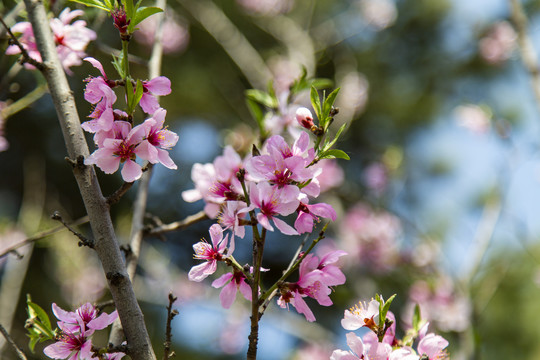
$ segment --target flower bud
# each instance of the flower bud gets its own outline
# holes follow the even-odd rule
[[[111,12],[113,18],[114,24],[114,25],[119,31],[121,35],[126,35],[127,33],[127,29],[130,23],[130,19],[127,19],[127,15],[123,7],[120,7]]]
[[[296,112],[296,119],[301,126],[307,129],[311,129],[314,126],[313,121],[313,117],[311,114],[311,110],[310,112],[308,108],[302,107],[297,109]]]

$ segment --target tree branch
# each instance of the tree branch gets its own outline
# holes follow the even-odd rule
[[[117,242],[107,202],[101,191],[94,168],[90,166],[73,168],[74,175],[78,184],[89,218],[95,241],[95,249],[101,262],[108,281],[109,287],[121,320],[128,344],[129,354],[134,360],[156,360],[141,311],[136,298],[132,285],[125,269],[121,252]],[[73,95],[69,86],[63,69],[58,58],[47,15],[41,0],[24,0],[29,20],[32,24],[38,49],[42,56],[44,66],[42,72],[46,79],[59,119],[67,149],[69,158],[76,159],[80,156],[87,157],[90,153],[81,126]]]
[[[204,220],[209,219],[204,210],[189,216],[182,220],[178,221],[172,223],[159,226],[145,231],[145,235],[150,236],[158,236],[167,232],[181,230],[191,225]]]
[[[23,360],[27,360],[27,359],[24,353],[17,345],[10,336],[3,326],[0,323],[0,331],[6,340],[8,344],[12,347],[17,354],[18,358]]]

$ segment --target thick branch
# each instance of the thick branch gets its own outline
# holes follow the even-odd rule
[[[136,360],[156,360],[149,338],[141,311],[138,304],[130,281],[123,263],[123,259],[116,238],[108,206],[102,193],[93,167],[74,167],[73,169],[90,221],[95,241],[95,249],[100,259],[127,338],[130,356]],[[57,55],[54,42],[49,25],[49,21],[42,3],[37,0],[24,0],[27,10],[29,19],[33,27],[37,45],[42,56],[44,67],[42,72],[46,79],[61,125],[69,157],[75,159],[81,156],[86,157],[90,154],[82,131],[74,99],[70,89],[64,72]]]

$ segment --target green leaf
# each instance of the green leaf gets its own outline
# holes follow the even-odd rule
[[[323,78],[315,78],[317,79],[313,79],[311,85],[318,89],[330,88],[334,86],[333,82],[329,79]]]
[[[264,130],[264,114],[258,103],[253,100],[249,98],[246,98],[246,103],[248,108],[258,125],[260,130]]]
[[[130,77],[127,77],[125,81],[126,81],[126,85],[127,105],[127,111],[129,115],[132,115],[133,111],[135,108],[134,101],[135,95]]]
[[[319,156],[319,160],[322,159],[330,159],[339,158],[347,160],[350,160],[350,158],[344,151],[337,149],[328,149],[330,150],[323,151]]]
[[[337,95],[340,89],[341,88],[337,88],[333,91],[325,98],[323,106],[323,117],[328,117],[331,109],[334,104]]]
[[[52,332],[51,325],[49,318],[46,312],[38,305],[30,301],[26,301],[29,309],[29,314],[33,319],[33,317],[37,317],[42,324],[49,330]],[[34,315],[36,316],[31,316]]]
[[[138,78],[137,82],[136,87],[133,104],[134,104],[133,107],[132,112],[135,108],[139,103],[142,97],[144,92],[144,88],[142,83]]]
[[[86,5],[86,6],[98,8],[106,11],[109,12],[114,9],[107,7],[107,5],[106,4],[99,0],[70,0],[70,1]]]
[[[155,7],[141,7],[136,10],[135,16],[132,19],[128,28],[128,31],[131,33],[135,28],[135,26],[150,16],[163,11],[161,8]]]
[[[123,52],[120,52],[119,58],[113,55],[112,54],[113,59],[112,63],[118,74],[120,78],[124,79],[126,76],[123,65]]]
[[[246,96],[249,100],[250,99],[271,109],[276,109],[278,105],[277,99],[269,94],[263,91],[255,89],[251,89],[246,91]]]
[[[300,77],[294,81],[290,88],[291,92],[291,95],[294,95],[305,89],[309,88],[310,86],[309,82],[307,80],[307,70],[305,66],[302,66],[302,73]]]
[[[420,308],[418,304],[416,304],[414,310],[414,312],[412,322],[413,328],[416,333],[420,330],[421,320]]]
[[[312,85],[310,95],[312,106],[315,112],[320,125],[323,126],[320,124],[321,120],[321,105],[319,95],[316,88]]]
[[[126,14],[128,19],[133,19],[135,10],[133,4],[133,0],[122,0],[122,4],[124,5],[124,10],[125,8]]]
[[[323,150],[325,151],[331,148],[336,142],[339,138],[342,133],[345,129],[347,125],[346,123],[342,125],[336,134],[336,135],[332,141],[325,143]]]
[[[29,343],[28,345],[32,353],[34,353],[34,350],[35,346],[38,342],[40,338],[39,335],[33,335],[31,336],[30,337]]]
[[[104,0],[105,6],[110,9],[111,9],[111,11],[115,9],[114,2],[110,0]]]
[[[389,310],[390,306],[392,302],[396,296],[396,294],[394,294],[385,302],[379,315],[380,317],[380,322],[382,319],[382,323],[384,327],[384,322],[386,318],[386,316]]]

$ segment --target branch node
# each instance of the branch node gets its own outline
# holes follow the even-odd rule
[[[74,168],[76,168],[80,170],[84,170],[85,169],[87,165],[84,164],[84,156],[82,155],[78,155],[80,156],[77,156],[76,160],[74,160],[68,157],[65,157],[65,160]]]
[[[107,272],[106,275],[107,280],[109,281],[111,285],[116,286],[118,286],[126,277],[125,275],[119,272]]]

